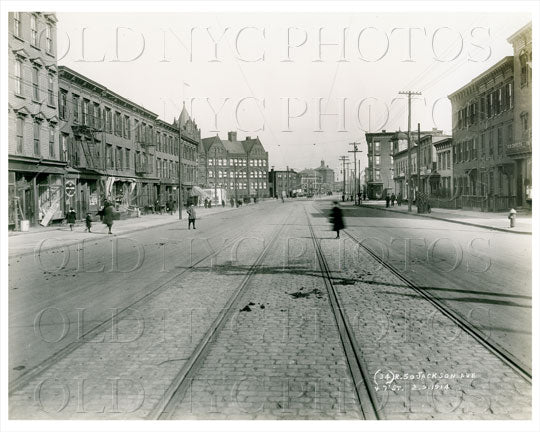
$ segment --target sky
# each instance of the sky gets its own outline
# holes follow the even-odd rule
[[[277,169],[318,167],[322,159],[339,174],[339,157],[353,148],[348,143],[359,142],[361,167],[366,165],[365,133],[381,130],[407,130],[407,103],[400,91],[422,92],[412,102],[412,130],[420,123],[423,131],[438,128],[451,133],[451,107],[447,96],[512,52],[508,37],[532,19],[529,13],[476,12],[389,13],[383,9],[363,13],[357,9],[355,13],[176,13],[120,13],[58,12],[58,64],[67,66],[152,111],[168,122],[179,116],[183,101],[201,129],[203,137],[217,135],[225,139],[229,130],[237,130],[239,138],[258,136],[269,154],[269,164]]]

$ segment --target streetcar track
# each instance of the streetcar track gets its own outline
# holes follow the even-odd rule
[[[149,301],[160,293],[163,289],[167,289],[170,283],[185,275],[187,273],[195,270],[197,265],[218,255],[224,250],[232,245],[245,234],[245,229],[240,229],[239,234],[216,250],[204,256],[195,262],[190,264],[182,269],[177,273],[161,283],[156,287],[151,283],[145,286],[151,290],[137,300],[118,310],[116,314],[98,324],[79,336],[77,340],[71,342],[41,362],[37,365],[32,367],[9,383],[9,389],[8,394],[11,395],[25,386],[31,381],[37,377],[73,352],[85,343],[87,339],[95,338],[108,329],[110,324],[114,320],[118,322],[124,319],[135,306],[143,304]]]
[[[325,285],[342,344],[357,398],[358,403],[363,415],[366,420],[379,420],[384,419],[384,415],[378,408],[376,393],[371,384],[369,372],[351,326],[345,313],[343,304],[332,282],[333,278],[320,244],[319,240],[315,234],[307,209],[304,207],[308,224],[322,276],[323,281]]]
[[[416,284],[411,280],[405,276],[389,262],[379,257],[377,253],[369,248],[347,229],[341,230],[357,244],[365,250],[368,254],[400,280],[409,288],[431,304],[440,312],[448,318],[462,330],[472,337],[485,348],[494,355],[517,374],[530,384],[532,383],[532,370],[521,362],[511,353],[504,348],[495,343],[490,342],[488,338],[477,328],[459,313],[454,311],[438,298]],[[322,214],[325,213],[321,210],[313,205],[314,209]]]
[[[248,269],[235,291],[229,298],[226,304],[204,334],[190,356],[186,363],[182,367],[171,383],[158,403],[152,409],[145,418],[149,420],[165,420],[170,419],[174,415],[175,409],[182,401],[190,385],[193,378],[201,367],[211,348],[211,343],[217,336],[235,312],[237,304],[243,297],[252,278],[256,273],[279,236],[279,235],[288,224],[286,222],[290,216],[288,212],[283,223],[279,224],[272,234],[271,240],[260,253],[257,259]]]

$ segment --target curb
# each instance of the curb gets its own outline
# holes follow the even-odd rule
[[[187,221],[187,219],[176,219],[173,221],[168,221],[160,223],[154,225],[141,227],[126,231],[116,236],[119,236],[153,228],[175,223],[182,221]],[[79,244],[80,240],[62,244],[41,249],[40,253],[41,252],[45,252],[51,250],[57,249],[60,247],[68,247]],[[18,254],[8,255],[8,260],[14,258],[22,257],[35,254],[35,247],[34,250]],[[205,216],[210,216],[214,214],[218,214],[227,212],[236,209],[236,208],[227,208],[218,212],[213,213]],[[95,240],[100,241],[111,238],[107,234],[103,234],[103,237],[98,238]]]
[[[419,217],[423,217],[433,219],[459,224],[483,228],[497,231],[517,234],[532,235],[532,232],[524,231],[515,231],[510,229],[494,227],[493,226],[478,224],[450,219],[434,216],[423,214],[404,212],[389,210],[376,206],[361,204],[360,207],[376,209],[377,210],[394,213],[411,215]]]

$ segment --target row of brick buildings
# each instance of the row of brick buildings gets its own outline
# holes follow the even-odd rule
[[[320,166],[313,169],[310,168],[299,171],[287,167],[286,170],[276,170],[272,169],[269,173],[269,178],[270,196],[276,198],[297,196],[300,193],[309,196],[317,194],[325,194],[329,192],[333,192],[335,188],[335,174],[333,170],[321,160]]]
[[[532,131],[530,123],[532,104],[531,78],[532,26],[528,24],[509,37],[508,41],[513,47],[514,55],[506,57],[462,87],[448,96],[452,107],[452,135],[445,135],[439,130],[411,132],[411,151],[410,176],[413,199],[418,191],[437,197],[453,206],[491,211],[507,210],[512,207],[530,207],[532,194]],[[409,165],[406,134],[402,132],[383,132],[367,133],[368,161],[365,178],[368,197],[378,199],[392,193],[407,198]]]
[[[68,207],[73,207],[81,218],[87,212],[97,212],[106,200],[113,201],[120,212],[134,212],[138,209],[153,209],[169,200],[178,200],[180,187],[183,202],[195,201],[203,189],[219,188],[239,197],[268,196],[268,154],[257,137],[238,141],[234,132],[224,141],[217,137],[202,139],[200,129],[188,113],[184,104],[179,117],[169,124],[152,112],[68,67],[56,65],[56,17],[54,13],[14,12],[9,15],[9,140],[8,145],[9,167],[9,225],[15,227],[22,218],[34,224],[63,219]]]

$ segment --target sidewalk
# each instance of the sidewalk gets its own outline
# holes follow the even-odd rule
[[[8,232],[8,245],[9,257],[25,255],[33,253],[35,247],[45,240],[50,239],[44,246],[43,250],[47,250],[47,244],[55,248],[61,245],[66,246],[76,244],[82,240],[90,238],[101,239],[108,237],[108,227],[99,221],[92,223],[91,233],[85,232],[85,221],[80,221],[74,227],[72,232],[68,225],[44,227],[32,227],[26,232],[12,231]],[[183,209],[181,222],[178,218],[178,212],[171,214],[155,214],[145,215],[140,217],[114,221],[112,231],[114,235],[123,235],[158,226],[179,222],[187,225],[187,216],[186,209]],[[203,219],[207,216],[218,213],[237,210],[254,205],[261,205],[257,203],[243,206],[237,209],[229,206],[208,208],[196,207],[197,213],[197,219]]]
[[[431,213],[418,214],[416,208],[413,204],[411,213],[408,212],[408,208],[406,203],[401,205],[387,208],[385,201],[363,201],[362,207],[375,208],[379,210],[399,213],[403,213],[421,217],[443,220],[454,223],[480,227],[499,231],[523,234],[532,234],[532,218],[531,214],[517,213],[516,222],[514,229],[509,227],[508,212],[484,212],[456,209],[458,210],[433,208]]]

